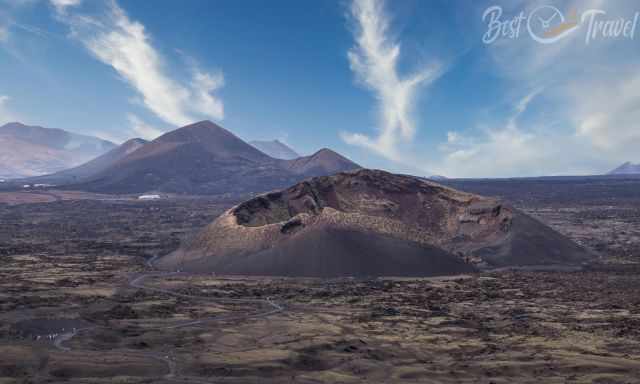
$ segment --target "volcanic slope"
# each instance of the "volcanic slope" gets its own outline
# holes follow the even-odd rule
[[[592,255],[568,239],[532,218],[496,200],[462,192],[414,177],[396,175],[376,170],[361,170],[314,178],[281,191],[261,195],[238,205],[227,211],[177,251],[159,259],[160,268],[207,271],[226,274],[267,275],[328,277],[337,276],[427,276],[464,273],[487,267],[562,264],[576,264],[590,259]]]
[[[281,160],[274,159],[246,143],[228,131],[209,121],[202,121],[167,133],[148,143],[98,174],[90,182],[70,187],[104,193],[138,193],[150,191],[158,191],[172,193],[203,194],[230,194],[272,190],[300,180],[295,175],[283,169],[280,164]]]
[[[145,139],[135,138],[129,140],[106,153],[96,158],[76,167],[58,172],[53,174],[30,178],[22,180],[25,182],[57,184],[65,184],[78,182],[84,180],[88,180],[92,178],[124,158],[147,143]]]
[[[613,170],[608,173],[610,175],[631,175],[629,174],[635,175],[640,174],[640,164],[634,164],[630,162],[627,162]]]
[[[312,155],[300,157],[283,163],[285,168],[291,172],[309,177],[332,175],[336,173],[354,170],[362,168],[362,167],[341,155],[327,148],[323,148]]]
[[[202,121],[169,132],[146,144],[97,174],[88,181],[65,187],[103,193],[139,193],[155,191],[159,192],[193,194],[216,194],[241,195],[251,193],[269,191],[287,186],[319,173],[326,175],[359,166],[334,152],[325,150],[320,152],[322,156],[312,156],[299,163],[295,160],[283,160],[270,157],[223,128],[209,121]]]

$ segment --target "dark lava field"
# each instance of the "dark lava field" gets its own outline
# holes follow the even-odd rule
[[[190,273],[156,274],[148,261],[172,251],[236,202],[219,198],[173,198],[143,202],[128,198],[108,199],[103,196],[49,192],[45,197],[16,193],[0,193],[0,383],[436,383],[639,383],[640,375],[640,180],[601,179],[530,186],[520,183],[476,184],[462,182],[454,187],[503,198],[600,255],[597,260],[581,269],[553,270],[496,270],[457,276],[425,278],[342,278],[326,279],[229,276]]]

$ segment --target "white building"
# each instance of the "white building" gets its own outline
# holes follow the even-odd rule
[[[160,195],[154,194],[150,194],[148,195],[142,195],[137,198],[140,200],[153,200],[160,199],[161,197]]]

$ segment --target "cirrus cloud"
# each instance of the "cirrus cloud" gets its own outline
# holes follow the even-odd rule
[[[72,7],[77,6],[81,4],[82,0],[51,0],[51,4],[55,7],[58,12],[64,12],[68,7]]]
[[[143,121],[137,116],[133,114],[129,114],[127,118],[130,124],[132,132],[133,132],[135,137],[139,137],[148,140],[152,140],[163,134],[162,131],[150,125]]]
[[[380,0],[353,0],[350,11],[356,25],[355,39],[357,44],[348,52],[349,63],[359,82],[374,93],[379,105],[379,123],[377,135],[373,137],[362,133],[341,132],[341,137],[347,144],[358,145],[373,150],[387,158],[398,161],[401,157],[398,145],[413,138],[416,130],[413,115],[413,106],[418,90],[436,80],[441,73],[441,66],[436,64],[423,68],[408,76],[400,76],[398,69],[398,62],[400,55],[400,44],[389,37],[389,19],[384,9],[384,3]]]
[[[640,117],[640,73],[637,69],[640,58],[634,49],[636,40],[603,39],[584,45],[585,25],[577,31],[554,44],[540,44],[525,36],[519,39],[503,39],[491,45],[479,44],[489,60],[492,77],[504,88],[503,96],[512,106],[512,111],[505,114],[493,107],[500,106],[504,101],[488,100],[487,105],[488,116],[482,115],[472,126],[453,131],[439,146],[439,157],[432,156],[425,164],[425,171],[456,177],[531,176],[603,173],[626,161],[637,162],[640,137],[637,122]],[[566,12],[570,10],[604,9],[608,18],[632,18],[637,10],[637,3],[629,1],[609,2],[598,0],[573,0],[564,4],[562,10]],[[513,17],[523,10],[527,14],[539,4],[497,0],[505,10],[505,17]],[[479,3],[473,13],[479,19],[487,5]],[[538,108],[525,114],[529,105],[535,99]],[[487,31],[484,23],[477,36]]]
[[[52,0],[57,12],[57,18],[69,26],[72,38],[79,40],[94,57],[103,63],[112,67],[126,83],[130,85],[139,95],[143,105],[168,124],[180,126],[205,118],[220,120],[224,119],[224,108],[222,100],[214,93],[224,85],[224,77],[221,71],[207,72],[191,67],[191,81],[183,83],[171,76],[165,67],[163,57],[153,45],[150,35],[142,23],[130,19],[124,10],[114,1],[108,2],[105,10],[99,15],[84,14],[78,7],[69,8],[78,4],[78,0]]]
[[[10,100],[10,97],[6,95],[0,95],[0,125],[11,122],[19,120],[15,113],[12,112],[7,105]]]
[[[0,25],[0,42],[4,42],[8,41],[9,35],[8,26],[4,25]]]

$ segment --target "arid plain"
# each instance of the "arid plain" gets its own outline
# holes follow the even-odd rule
[[[170,252],[236,202],[219,198],[177,198],[149,201],[52,191],[45,194],[1,193],[0,218],[0,383],[70,382],[75,383],[219,383],[276,382],[323,383],[345,382],[496,383],[640,383],[640,203],[638,179],[608,179],[570,184],[571,195],[561,191],[568,186],[552,181],[540,190],[525,183],[483,185],[461,182],[454,187],[510,198],[517,206],[600,255],[597,261],[579,270],[549,271],[505,270],[450,277],[426,278],[319,279],[225,276],[180,273],[156,275],[148,260]],[[527,196],[517,202],[512,196]]]

